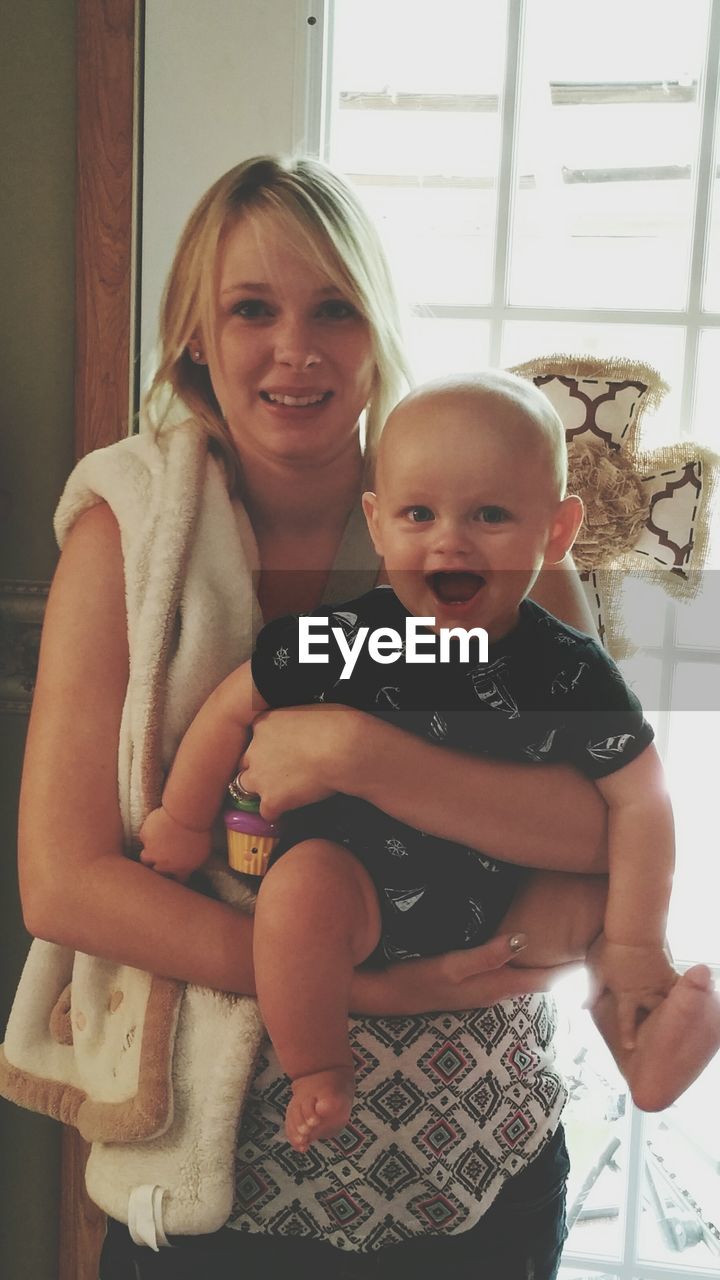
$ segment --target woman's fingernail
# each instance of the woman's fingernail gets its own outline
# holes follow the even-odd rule
[[[510,949],[514,952],[524,949],[527,945],[527,935],[524,933],[516,933],[511,936],[509,940]]]

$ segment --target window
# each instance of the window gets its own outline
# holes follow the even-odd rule
[[[507,365],[554,351],[638,358],[656,366],[672,389],[660,409],[645,423],[643,439],[649,448],[686,435],[720,450],[720,423],[714,379],[720,363],[720,187],[717,139],[720,0],[685,0],[660,6],[653,0],[606,0],[602,5],[550,0],[325,0],[325,110],[317,97],[314,124],[320,152],[353,180],[381,229],[397,279],[410,305],[409,344],[417,380],[487,364]],[[561,1044],[573,1096],[566,1115],[574,1165],[569,1197],[573,1221],[561,1273],[566,1280],[717,1275],[720,1263],[720,1139],[717,1127],[718,1059],[675,1108],[649,1118],[625,1107],[625,1088],[585,1016],[575,1014],[582,995],[572,989],[559,997],[568,1028]],[[720,592],[709,570],[704,592],[691,604],[674,606],[654,584],[633,591],[628,622],[641,649],[626,669],[655,722],[672,789],[678,830],[678,873],[670,923],[670,942],[681,968],[700,958],[720,966],[716,913],[720,886],[715,742],[720,732]]]

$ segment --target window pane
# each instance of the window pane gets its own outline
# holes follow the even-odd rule
[[[716,649],[720,659],[720,570],[716,567],[705,569],[698,595],[693,599],[678,605],[676,611],[676,632],[678,644],[693,649]],[[720,674],[715,679],[720,682]]]
[[[561,1267],[558,1273],[558,1280],[617,1280],[618,1272],[600,1272],[595,1269],[589,1270],[581,1266],[568,1265]]]
[[[679,327],[664,325],[649,326],[567,322],[553,319],[546,321],[509,321],[504,325],[501,362],[504,366],[516,364],[538,356],[564,351],[573,355],[610,356],[638,360],[654,366],[671,389],[657,410],[643,419],[642,444],[652,448],[676,440],[680,434],[680,410],[684,349],[684,331]]]
[[[716,450],[720,449],[720,385],[718,378],[720,367],[720,329],[705,329],[700,332],[697,381],[692,433],[694,438],[708,444]],[[720,255],[717,266],[720,272]],[[720,225],[717,232],[720,236]]]
[[[669,718],[669,742],[665,762],[675,820],[677,856],[667,935],[676,960],[686,964],[698,961],[720,964],[720,933],[717,926],[717,906],[720,901],[720,809],[718,797],[717,745],[720,727],[717,693],[720,682],[720,666],[710,667],[715,685],[714,710],[674,709]],[[697,686],[696,663],[678,665],[672,699],[676,707],[686,707],[701,696],[702,690]]]
[[[420,383],[438,377],[475,370],[487,366],[489,359],[490,327],[488,322],[476,320],[440,319],[430,317],[412,316],[405,324],[406,342],[411,365],[416,381]]]
[[[707,1268],[713,1274],[720,1274],[720,1131],[716,1122],[718,1091],[720,1087],[720,1057],[716,1057],[700,1078],[674,1106],[660,1115],[647,1116],[645,1120],[645,1161],[643,1190],[652,1211],[642,1215],[639,1237],[639,1253],[641,1259],[678,1268]]]
[[[717,730],[720,726],[714,719],[720,715],[720,650],[718,650],[718,661],[677,662],[674,672],[671,700],[672,713],[701,713],[707,723],[702,723],[698,745],[698,750],[704,750],[710,740],[708,736],[715,728],[717,742]]]
[[[629,1144],[629,1118],[626,1087],[609,1052],[587,1013],[580,1008],[588,990],[584,973],[560,981],[554,989],[559,1014],[558,1061],[569,1091],[569,1099],[562,1117],[567,1139],[571,1168],[568,1184],[567,1207],[569,1233],[565,1248],[568,1253],[619,1259],[622,1251],[627,1184],[626,1173]]]
[[[423,179],[410,177],[407,186],[386,185],[349,170],[342,156],[333,155],[332,164],[343,171],[358,188],[358,193],[381,235],[399,293],[411,304],[443,305],[488,303],[491,292],[492,231],[495,215],[495,191],[423,186]]]
[[[656,698],[654,681],[647,668],[650,658],[641,652],[645,648],[661,648],[664,644],[667,612],[670,607],[674,613],[677,645],[690,650],[716,650],[720,662],[720,572],[716,569],[706,569],[697,595],[689,599],[670,602],[661,583],[631,572],[625,574],[622,586],[621,607],[625,630],[633,645],[639,647],[640,652],[622,666],[624,672],[635,671],[634,679],[641,681],[636,690],[645,707],[660,709],[660,703]],[[712,684],[696,694],[705,709],[708,692],[718,688],[719,675]],[[648,700],[648,692],[652,693],[652,700]],[[700,679],[708,680],[707,674]],[[708,665],[702,664],[701,671]]]
[[[515,304],[624,308],[681,307],[686,298],[695,170],[700,120],[698,102],[708,17],[708,0],[687,0],[683,5],[663,6],[660,22],[656,0],[606,0],[589,40],[587,7],[572,0],[546,0],[541,4],[527,4],[516,178],[516,198],[509,299]]]
[[[558,1280],[616,1280],[617,1273],[598,1272],[594,1268],[591,1272],[581,1267],[569,1266],[562,1266],[558,1274]]]
[[[499,142],[499,110],[505,54],[506,5],[492,0],[446,0],[440,13],[432,0],[336,0],[329,161],[361,185],[361,195],[382,231],[397,279],[411,302],[437,303],[487,302],[490,298]]]

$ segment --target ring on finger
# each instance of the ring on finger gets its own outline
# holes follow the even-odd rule
[[[241,779],[244,771],[240,771],[229,785],[228,789],[230,796],[234,799],[242,801],[250,799],[251,800],[257,799],[257,793],[247,790],[243,785]]]

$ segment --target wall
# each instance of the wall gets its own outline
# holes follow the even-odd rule
[[[215,179],[239,161],[259,153],[286,152],[302,147],[304,131],[304,76],[307,44],[321,39],[321,23],[308,27],[305,15],[313,9],[301,0],[204,0],[146,0],[144,45],[141,336],[144,379],[151,362],[161,291],[182,226],[196,201]]]
[[[73,416],[75,57],[75,0],[24,0],[23,4],[3,6],[3,37],[0,43],[0,159],[3,181],[0,187],[0,258],[3,322],[0,356],[0,575],[7,585],[0,597],[0,623],[28,604],[17,584],[47,582],[57,559],[51,525],[52,513],[73,460]],[[182,223],[202,191],[227,168],[253,153],[290,151],[303,146],[308,45],[319,29],[306,24],[313,7],[303,0],[146,0],[142,111],[143,122],[141,244],[141,315],[143,356],[152,349],[160,293]],[[17,1280],[56,1280],[59,1179],[59,1128],[51,1122],[0,1102],[0,1255],[4,1272]],[[0,826],[5,851],[0,866],[2,925],[0,1019],[4,1023],[28,945],[19,910],[15,864],[15,819],[26,715],[1,713]],[[2,647],[0,643],[0,698],[3,692]]]
[[[17,580],[47,581],[56,561],[50,518],[73,458],[74,88],[74,0],[23,0],[22,4],[4,4],[0,64],[0,171],[4,177],[0,186],[0,271],[3,319],[0,358],[0,577],[11,582],[4,595],[6,607],[17,600]],[[4,1273],[16,1280],[56,1280],[59,1128],[50,1122],[0,1102],[0,1252]],[[3,855],[0,865],[1,954],[0,1019],[3,1025],[28,945],[19,910],[15,866],[15,812],[26,717],[18,713],[0,715],[0,827]]]

